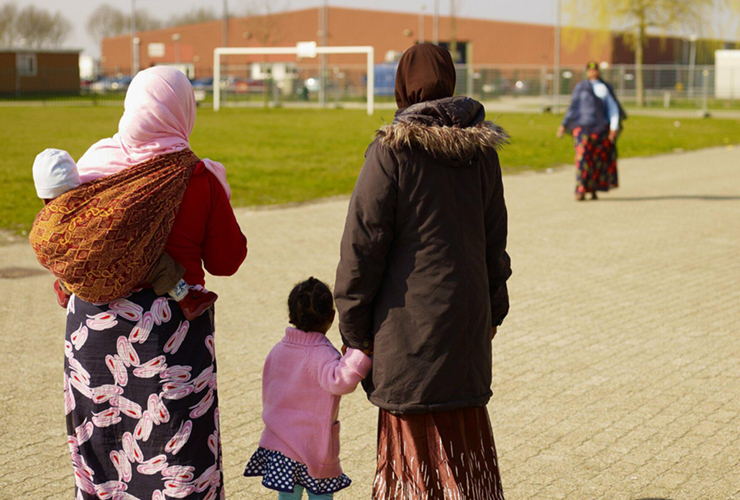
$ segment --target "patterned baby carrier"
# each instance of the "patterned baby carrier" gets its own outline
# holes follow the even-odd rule
[[[36,217],[30,235],[30,242],[40,264],[64,282],[67,288],[81,299],[91,303],[106,303],[124,296],[143,282],[151,269],[163,252],[190,178],[199,159],[191,150],[185,150],[164,155],[125,169],[120,172],[82,185],[63,194],[46,205]]]

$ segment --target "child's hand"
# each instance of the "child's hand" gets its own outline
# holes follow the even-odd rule
[[[374,353],[372,344],[369,348],[364,349],[360,350],[367,356],[372,358],[373,353]],[[348,348],[346,345],[342,345],[341,349],[341,353],[344,357],[346,354]]]

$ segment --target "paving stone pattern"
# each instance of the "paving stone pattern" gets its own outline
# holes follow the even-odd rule
[[[511,312],[495,341],[494,399],[489,403],[507,499],[631,500],[646,499],[695,500],[740,500],[740,148],[622,161],[620,167],[622,187],[594,202],[573,202],[573,169],[505,177],[506,195],[510,213],[510,247],[515,272],[510,282]],[[239,220],[251,243],[248,261],[234,278],[209,278],[209,287],[221,294],[217,306],[217,345],[227,499],[265,499],[277,496],[261,487],[258,479],[241,477],[244,465],[256,447],[261,430],[260,379],[263,360],[287,324],[286,299],[293,283],[312,275],[332,283],[347,203],[345,199],[292,208],[238,211]],[[62,387],[64,312],[55,304],[49,275],[32,272],[38,267],[27,244],[0,246],[0,499],[73,499],[73,478],[65,435]],[[368,498],[374,470],[377,413],[360,390],[342,401],[342,461],[354,485],[336,496],[340,500]],[[338,346],[336,326],[329,335]]]

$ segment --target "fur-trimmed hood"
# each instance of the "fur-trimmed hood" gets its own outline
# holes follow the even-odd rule
[[[479,154],[491,149],[498,150],[509,142],[509,136],[502,128],[490,121],[485,121],[485,110],[479,102],[466,97],[454,97],[420,103],[398,111],[392,124],[382,127],[376,134],[377,143],[393,150],[399,150],[404,148],[423,149],[433,157],[455,163],[468,162]]]

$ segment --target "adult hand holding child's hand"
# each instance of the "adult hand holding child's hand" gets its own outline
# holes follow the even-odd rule
[[[362,352],[370,358],[373,354],[373,348],[372,346],[366,349],[362,349],[361,352]],[[341,350],[342,355],[344,356],[348,350],[348,346],[344,345],[342,345]]]

